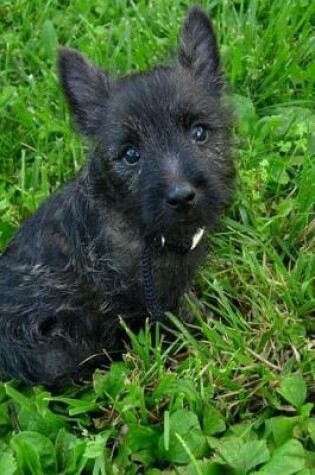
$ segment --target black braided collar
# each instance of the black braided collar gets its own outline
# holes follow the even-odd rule
[[[163,248],[172,252],[184,255],[193,250],[197,247],[203,236],[205,230],[200,228],[195,234],[192,239],[182,239],[178,241],[164,238],[164,236],[155,237],[150,239],[148,238],[144,249],[142,261],[143,282],[144,294],[148,310],[153,320],[160,320],[165,315],[159,300],[155,284],[153,271],[152,258]]]

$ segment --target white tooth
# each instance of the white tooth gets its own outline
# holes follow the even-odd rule
[[[192,244],[190,250],[193,250],[199,243],[204,233],[204,229],[202,228],[200,228],[195,234],[193,237],[192,242]]]
[[[165,238],[162,234],[161,239],[161,244],[163,248],[165,244]]]

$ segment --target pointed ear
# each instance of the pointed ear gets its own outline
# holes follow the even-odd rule
[[[105,107],[109,87],[107,78],[105,73],[92,64],[76,51],[63,48],[59,51],[59,59],[58,64],[60,80],[71,110],[75,123],[78,127],[80,132],[87,136],[93,136],[95,135],[101,121],[101,115],[102,111]]]
[[[191,70],[197,79],[199,79],[211,88],[215,92],[220,92],[222,85],[222,80],[220,68],[220,57],[216,38],[211,20],[199,6],[192,6],[189,10],[183,25],[182,30],[178,55],[178,59],[181,66]]]

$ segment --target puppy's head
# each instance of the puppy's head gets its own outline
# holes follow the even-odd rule
[[[188,233],[194,234],[198,228],[211,227],[229,201],[234,175],[234,170],[229,151],[230,133],[230,115],[221,102],[223,84],[217,43],[211,22],[205,13],[198,7],[192,7],[188,12],[182,28],[177,57],[173,64],[156,68],[146,73],[135,74],[113,81],[102,71],[85,60],[79,53],[63,49],[60,53],[59,67],[61,81],[76,124],[81,132],[94,140],[94,152],[91,157],[90,170],[98,195],[109,196],[135,219],[147,233],[179,234]]]

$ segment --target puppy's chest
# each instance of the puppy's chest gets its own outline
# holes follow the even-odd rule
[[[160,289],[171,284],[175,287],[181,287],[192,278],[205,253],[204,246],[200,245],[199,249],[182,254],[162,249],[152,251],[151,260],[150,264],[146,263],[144,255],[145,245],[142,241],[129,241],[129,247],[124,249],[115,248],[114,258],[117,264],[117,269],[120,269],[121,285],[123,288],[136,285],[142,286],[143,282],[143,274],[144,266],[148,265],[152,267],[153,276],[156,283]]]
[[[144,273],[145,266],[149,266],[153,277],[153,284],[156,288],[159,299],[166,310],[175,310],[182,295],[187,289],[206,251],[203,241],[194,249],[186,253],[172,252],[166,248],[152,249],[150,262],[145,262],[145,250],[148,245],[132,227],[121,226],[107,230],[107,248],[106,259],[103,259],[103,283],[106,284],[102,292],[103,298],[107,298],[123,313],[144,312],[147,307],[144,289],[151,285],[146,279],[148,274],[148,267]]]
[[[183,293],[187,291],[190,283],[195,275],[205,250],[201,248],[183,255],[165,250],[159,250],[152,255],[152,260],[149,264],[144,261],[143,246],[138,255],[129,260],[132,265],[128,266],[128,270],[121,282],[121,292],[120,296],[122,301],[127,301],[132,302],[132,307],[136,307],[140,311],[147,311],[147,304],[144,289],[153,285],[156,289],[159,302],[165,310],[176,311]],[[152,281],[146,280],[148,275],[148,271],[152,273]],[[150,267],[145,273],[144,271],[145,265]]]
[[[161,253],[156,259],[154,265],[154,273],[158,290],[161,298],[165,301],[173,301],[179,298],[187,289],[192,279],[193,279],[205,253],[204,246],[200,246],[200,248],[193,251],[190,251],[183,255],[178,253],[170,252]]]

